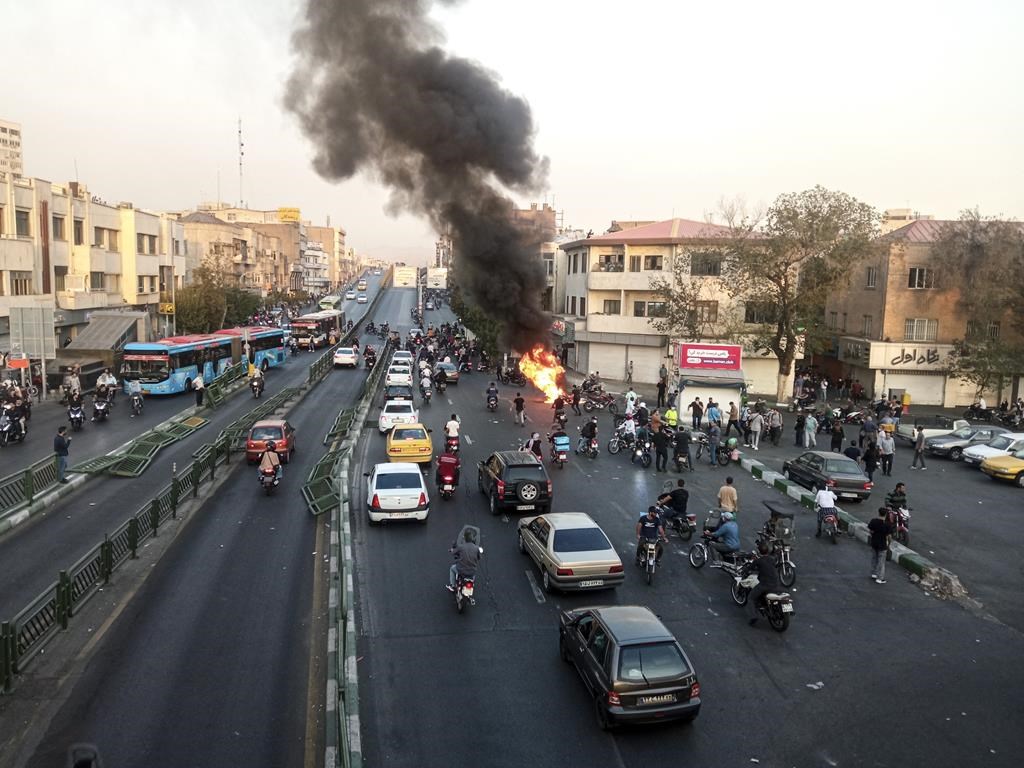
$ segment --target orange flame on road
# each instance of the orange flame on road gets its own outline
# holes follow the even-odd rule
[[[545,402],[552,403],[565,389],[565,370],[554,353],[546,349],[541,345],[537,345],[531,350],[523,354],[519,362],[519,368],[525,377],[545,394]]]

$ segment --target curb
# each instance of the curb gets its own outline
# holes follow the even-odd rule
[[[890,547],[893,561],[910,573],[912,579],[918,581],[927,589],[933,589],[950,598],[961,598],[968,594],[957,575],[926,558],[915,551],[894,541]],[[814,510],[814,494],[789,480],[760,462],[741,456],[740,466],[754,477],[782,492],[809,510]],[[869,544],[869,534],[866,522],[837,506],[838,516],[847,526],[850,535],[865,544]]]

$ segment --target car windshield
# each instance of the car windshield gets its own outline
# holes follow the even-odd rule
[[[418,473],[379,473],[376,478],[375,487],[378,490],[421,490],[421,475]]]
[[[447,373],[455,370],[454,364],[446,363],[440,363],[436,365],[436,370],[445,370]]]
[[[532,466],[528,465],[514,466],[508,468],[506,478],[506,482],[513,482],[521,480],[532,480],[546,482],[547,479],[543,467],[539,465]]]
[[[394,440],[426,440],[426,432],[421,428],[396,428],[391,433]]]
[[[594,527],[592,528],[556,529],[553,544],[554,551],[563,553],[570,552],[580,552],[612,549],[608,539],[600,528]]]
[[[851,460],[831,459],[826,462],[825,473],[857,474],[861,474],[861,470],[858,464]]]
[[[649,682],[681,677],[689,674],[690,670],[684,658],[675,644],[670,642],[630,646],[624,647],[620,653],[619,666],[619,679],[628,682]]]
[[[1009,448],[1013,441],[1005,436],[1001,436],[994,439],[987,444],[991,448],[1001,450],[1005,450]]]
[[[252,431],[250,438],[252,440],[277,440],[282,438],[282,429],[279,427],[255,427]]]
[[[956,430],[950,433],[949,437],[953,437],[957,438],[966,439],[970,438],[975,432],[976,430],[969,428],[964,427]]]
[[[413,410],[412,404],[407,402],[402,402],[400,403],[390,403],[385,406],[384,412],[391,414],[411,414]]]

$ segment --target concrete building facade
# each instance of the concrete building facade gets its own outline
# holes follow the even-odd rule
[[[22,144],[22,129],[20,124],[0,119],[0,173],[8,173],[15,177],[23,175],[24,171]]]
[[[237,286],[245,290],[265,296],[284,282],[286,272],[279,238],[264,234],[252,226],[226,222],[207,212],[197,211],[182,216],[180,220],[197,262],[220,266],[223,270],[229,270]]]

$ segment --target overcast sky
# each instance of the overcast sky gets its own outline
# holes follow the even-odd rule
[[[536,146],[551,161],[550,187],[534,196],[564,211],[564,224],[601,232],[614,219],[702,218],[724,198],[743,197],[752,207],[817,184],[847,192],[879,208],[907,207],[945,219],[975,205],[985,214],[1024,218],[1024,3],[981,0],[969,4],[946,2],[756,2],[698,3],[679,0],[519,0],[513,3],[468,0],[435,14],[447,32],[449,51],[479,60],[531,104],[538,129]],[[291,66],[290,33],[302,4],[293,0],[33,0],[4,4],[1,58],[7,76],[0,97],[0,117],[23,123],[25,174],[63,182],[78,178],[108,202],[127,200],[150,209],[180,209],[218,198],[238,201],[237,118],[243,118],[245,153],[244,201],[252,208],[300,207],[304,218],[343,225],[357,250],[385,258],[421,260],[433,253],[434,232],[416,218],[385,213],[386,191],[363,177],[332,186],[311,170],[309,145],[281,104],[283,84]]]

